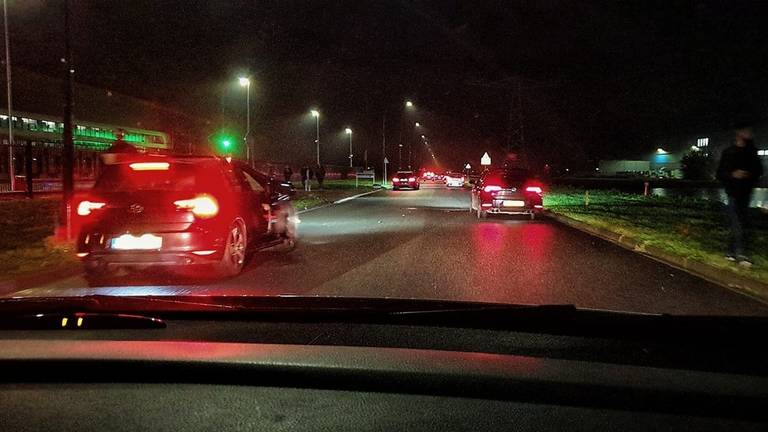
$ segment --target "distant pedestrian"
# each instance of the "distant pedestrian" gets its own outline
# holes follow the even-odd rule
[[[752,191],[759,179],[763,174],[763,168],[754,144],[752,130],[747,128],[737,130],[734,144],[723,151],[721,157],[717,171],[717,178],[724,186],[727,196],[727,214],[730,231],[730,239],[726,259],[730,261],[737,261],[742,265],[748,267],[753,264],[746,255],[749,223],[748,214]]]
[[[123,129],[117,129],[115,132],[115,140],[114,142],[105,153],[138,153],[138,149],[124,140],[125,133]]]
[[[124,135],[125,133],[123,129],[117,129],[115,132],[115,141],[101,156],[102,161],[106,164],[111,164],[116,163],[120,154],[135,154],[140,153],[138,149],[124,140]]]
[[[313,174],[312,169],[310,168],[305,164],[301,169],[301,175],[302,181],[304,188],[305,191],[311,191],[311,181]]]
[[[290,166],[288,165],[286,165],[283,172],[285,181],[286,183],[290,183],[291,182],[291,178],[293,174],[293,172]]]
[[[316,168],[315,174],[319,185],[319,189],[322,190],[323,188],[323,183],[325,178],[326,172],[326,171],[323,165],[318,165]]]

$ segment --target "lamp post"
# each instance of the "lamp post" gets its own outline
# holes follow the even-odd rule
[[[10,190],[15,191],[15,173],[13,155],[13,124],[12,101],[11,61],[10,56],[10,47],[8,21],[7,1],[3,0],[3,11],[4,27],[5,47],[6,69],[8,124],[8,138],[9,160],[9,172]]]
[[[246,149],[246,158],[249,164],[251,164],[251,156],[249,136],[250,132],[250,90],[251,82],[250,78],[246,77],[239,77],[238,81],[241,87],[246,87],[246,130],[244,138],[244,142]]]
[[[353,166],[353,160],[352,139],[352,134],[353,132],[351,128],[347,127],[345,130],[346,133],[349,137],[349,165],[351,169]]]
[[[311,113],[314,118],[315,116],[316,122],[316,149],[317,165],[320,166],[320,151],[319,128],[319,119],[320,115],[319,111],[315,110],[311,110]]]

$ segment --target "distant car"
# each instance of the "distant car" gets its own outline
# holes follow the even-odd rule
[[[485,218],[489,214],[528,214],[532,220],[543,211],[542,201],[543,185],[532,177],[527,170],[518,168],[509,168],[511,169],[495,170],[483,174],[473,187],[470,208],[470,212],[476,214],[478,218]]]
[[[393,190],[408,189],[418,190],[420,188],[418,179],[413,171],[398,171],[392,180]]]
[[[445,174],[445,183],[447,187],[456,187],[460,188],[464,187],[465,179],[464,175],[456,173],[449,172]]]
[[[257,172],[245,164],[214,157],[172,157],[133,155],[106,166],[88,195],[77,199],[76,212],[81,228],[78,236],[77,255],[82,259],[87,276],[94,278],[108,276],[115,268],[139,268],[161,266],[211,265],[218,276],[231,276],[240,273],[250,251],[265,247],[281,245],[292,250],[297,240],[297,219],[290,197],[293,192],[291,186]]]

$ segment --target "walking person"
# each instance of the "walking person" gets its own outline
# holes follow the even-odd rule
[[[283,172],[284,178],[286,183],[291,183],[291,178],[293,174],[293,172],[290,166],[288,165],[286,165]]]
[[[323,188],[323,182],[325,178],[326,172],[326,171],[323,165],[318,165],[316,169],[315,175],[317,179],[319,185],[319,189],[322,190]]]
[[[308,167],[305,163],[300,169],[300,173],[302,185],[304,191],[308,191],[309,190],[308,186],[309,176],[309,169]]]
[[[745,267],[749,267],[753,264],[746,254],[748,239],[748,232],[749,224],[748,215],[752,192],[757,182],[764,172],[754,144],[752,131],[748,127],[736,131],[735,143],[724,150],[721,156],[717,171],[717,179],[723,184],[727,197],[727,205],[726,210],[730,231],[730,238],[726,260],[734,261]]]

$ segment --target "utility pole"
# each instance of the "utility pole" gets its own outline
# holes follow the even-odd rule
[[[3,0],[4,26],[5,50],[6,75],[7,89],[8,133],[9,173],[10,187],[11,191],[15,191],[15,173],[13,155],[13,147],[14,143],[13,134],[12,92],[12,78],[11,69],[10,46],[7,7],[7,0]]]
[[[65,52],[64,63],[65,67],[64,100],[63,131],[63,167],[62,190],[63,194],[62,207],[64,217],[67,227],[67,232],[70,233],[72,202],[74,190],[73,168],[74,158],[73,127],[72,123],[73,107],[73,83],[74,65],[72,60],[71,43],[71,19],[70,14],[71,0],[65,0],[64,23]]]
[[[385,186],[387,181],[386,172],[387,159],[386,156],[386,113],[382,113],[382,159],[383,175],[382,186]]]

